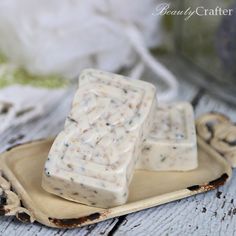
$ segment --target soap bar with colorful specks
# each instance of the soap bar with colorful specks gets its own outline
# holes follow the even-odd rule
[[[194,115],[192,107],[188,102],[180,102],[172,105],[159,105],[156,111],[153,126],[148,138],[144,142],[142,152],[136,167],[137,169],[141,169],[159,171],[186,171],[194,169],[198,166],[196,137]]]
[[[143,141],[148,135],[152,126],[153,115],[156,110],[156,90],[153,85],[143,81],[133,80],[128,80],[122,76],[96,70],[85,70],[81,75],[79,79],[79,88],[75,95],[70,113],[66,120],[64,129],[57,137],[52,146],[47,159],[43,175],[42,185],[45,190],[64,198],[77,202],[93,206],[105,208],[111,207],[123,204],[127,201],[128,193],[128,187],[132,177],[137,160],[140,155]]]

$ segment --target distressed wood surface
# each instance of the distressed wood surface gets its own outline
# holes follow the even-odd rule
[[[177,201],[150,209],[125,216],[118,222],[119,224],[114,233],[114,235],[192,235],[212,235],[216,236],[227,235],[236,235],[236,200],[235,196],[236,192],[236,171],[233,171],[233,176],[231,182],[224,186],[216,190]],[[193,100],[196,116],[211,111],[216,111],[224,113],[236,121],[236,109],[234,109],[220,101],[200,91]]]
[[[235,172],[231,183],[217,190],[170,203],[135,213],[81,228],[72,230],[61,230],[48,228],[37,223],[31,224],[23,224],[19,222],[13,217],[4,217],[0,218],[0,236],[14,235],[19,236],[27,236],[36,235],[40,236],[58,235],[141,235],[232,235],[236,234],[236,199],[234,200],[236,192],[236,185],[233,184],[236,180]],[[0,148],[1,153],[7,148],[18,143],[23,143],[27,141],[55,135],[62,129],[65,117],[65,115],[69,110],[73,93],[72,91],[68,96],[63,99],[51,112],[36,120],[30,122],[26,125],[19,127],[14,127],[8,130],[0,138],[1,145]],[[227,114],[236,121],[236,109],[231,108],[222,102],[208,95],[202,90],[186,82],[181,81],[178,100],[186,100],[191,101],[195,108],[196,116],[208,111],[220,111]]]

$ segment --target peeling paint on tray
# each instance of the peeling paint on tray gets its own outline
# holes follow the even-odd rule
[[[95,212],[97,213],[93,213],[87,216],[76,218],[67,219],[63,219],[49,218],[49,221],[54,224],[55,224],[55,226],[62,228],[71,228],[83,225],[85,223],[93,223],[93,221],[98,220],[102,215],[101,213]]]
[[[224,185],[229,176],[227,175],[229,174],[225,173],[218,178],[214,180],[209,182],[208,184],[200,185],[194,185],[186,188],[191,191],[196,191],[203,192],[215,189],[220,186]]]

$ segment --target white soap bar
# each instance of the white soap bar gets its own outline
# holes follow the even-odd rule
[[[152,122],[156,106],[156,90],[153,85],[143,81],[133,80],[127,80],[125,77],[95,70],[85,70],[81,75],[79,81],[79,88],[74,98],[71,111],[66,121],[64,130],[58,135],[52,146],[46,162],[43,176],[42,185],[45,190],[49,192],[60,196],[64,198],[89,205],[106,208],[123,204],[127,201],[128,193],[128,187],[132,177],[137,160],[140,155],[143,141],[148,135],[152,126]]]
[[[182,102],[170,105],[159,105],[155,114],[153,126],[148,138],[144,142],[142,152],[136,167],[138,169],[161,171],[185,171],[194,169],[198,167],[196,136],[194,116],[192,106],[188,103]]]

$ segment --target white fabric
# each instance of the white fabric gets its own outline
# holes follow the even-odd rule
[[[126,32],[129,37],[132,44],[136,51],[140,56],[143,62],[143,63],[137,65],[134,69],[131,75],[134,78],[138,79],[141,77],[144,67],[142,64],[144,63],[162,80],[167,84],[167,89],[164,91],[158,93],[158,100],[161,102],[165,102],[173,100],[178,94],[178,84],[175,76],[163,65],[155,58],[151,55],[145,46],[145,45],[139,32],[134,26],[130,25],[130,26],[126,27]]]
[[[89,67],[93,67],[111,71],[114,71],[125,65],[130,65],[134,62],[135,52],[124,33],[124,27],[130,23],[136,25],[143,37],[146,47],[158,45],[161,39],[158,33],[160,17],[155,17],[151,14],[155,9],[157,0],[135,0],[137,1],[126,0],[62,0],[58,2],[58,0],[0,0],[0,50],[6,54],[10,60],[18,65],[22,65],[31,72],[39,74],[43,74],[58,73],[67,76],[73,76],[78,75],[82,68]]]
[[[144,63],[158,75],[156,79],[162,79],[167,85],[167,89],[158,95],[161,101],[168,101],[173,99],[177,93],[177,83],[174,76],[159,62],[154,59],[150,54],[148,48],[152,46],[158,46],[162,41],[161,37],[160,16],[153,16],[156,6],[162,0],[137,0],[135,1],[127,0],[42,0],[0,0],[0,49],[16,66],[22,66],[32,73],[44,75],[51,74],[59,74],[64,76],[73,78],[78,75],[83,68],[91,67],[114,72],[124,66],[132,68],[139,58]],[[140,78],[142,72],[141,67],[135,73],[136,78]]]

